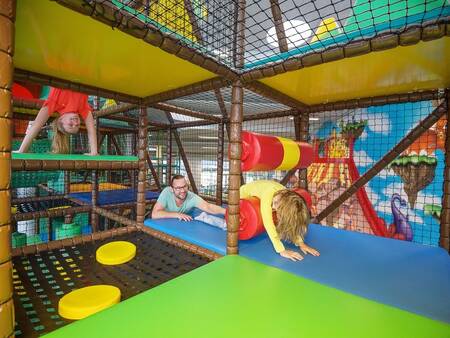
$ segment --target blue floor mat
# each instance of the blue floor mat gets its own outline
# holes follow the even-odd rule
[[[195,220],[187,222],[176,219],[148,219],[144,221],[145,225],[175,237],[183,239],[189,242],[213,251],[222,255],[226,255],[226,231],[220,229],[216,227],[211,226],[200,221]],[[200,213],[198,209],[189,214],[194,217]]]
[[[241,255],[338,289],[431,318],[450,323],[450,261],[450,256],[444,249],[379,237],[310,224],[306,242],[320,251],[321,257],[306,256],[301,262],[292,262],[276,254],[267,235],[263,234],[251,240],[239,242]],[[147,219],[144,224],[151,227],[221,254],[226,254],[226,232],[198,221],[184,222],[174,219],[165,219],[155,220]]]
[[[133,189],[118,189],[115,190],[100,191],[98,195],[98,205],[102,206],[103,205],[124,203],[136,201],[137,195],[137,190]],[[91,204],[92,194],[91,192],[79,192],[69,194],[69,197],[76,199],[87,204]],[[149,200],[158,198],[160,192],[146,191],[146,199]]]

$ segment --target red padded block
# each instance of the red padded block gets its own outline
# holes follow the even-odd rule
[[[245,199],[241,199],[239,204],[240,210],[240,215],[239,234],[238,236],[239,240],[247,240],[252,238],[260,234],[265,231],[260,211],[260,202],[259,198],[255,197],[250,197]],[[228,222],[228,210],[227,208],[225,216],[226,221]]]
[[[246,240],[254,237],[265,231],[260,211],[260,202],[259,198],[255,197],[251,197],[240,200],[240,215],[239,236],[239,240]]]
[[[296,168],[306,168],[313,162],[314,152],[313,146],[308,143],[304,142],[296,142],[299,146],[300,150],[300,159],[297,165],[296,164]]]

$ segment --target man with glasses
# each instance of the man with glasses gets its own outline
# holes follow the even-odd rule
[[[207,202],[193,192],[188,191],[188,186],[185,177],[181,175],[174,175],[171,180],[171,186],[164,188],[153,208],[152,214],[152,218],[156,219],[161,218],[177,218],[184,221],[191,221],[192,217],[186,213],[195,207],[209,214],[218,214],[225,215],[225,209],[221,207]]]

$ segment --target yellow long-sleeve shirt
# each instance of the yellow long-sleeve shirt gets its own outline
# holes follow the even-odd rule
[[[272,215],[272,206],[273,198],[275,193],[286,188],[278,182],[266,180],[259,180],[244,185],[240,187],[240,198],[244,198],[253,196],[260,198],[260,208],[263,224],[267,232],[276,252],[279,253],[286,249],[280,239],[275,226]],[[302,238],[299,236],[295,244],[298,245],[302,242]]]

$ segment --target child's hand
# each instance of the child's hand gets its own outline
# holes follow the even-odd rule
[[[98,156],[98,153],[94,153],[90,152],[91,153],[84,153],[84,155],[91,156]]]
[[[310,254],[314,256],[320,256],[320,253],[315,249],[303,243],[299,245],[300,250],[305,254],[305,255],[309,253]]]
[[[280,255],[285,258],[287,258],[293,261],[299,261],[303,259],[303,256],[299,253],[295,251],[287,250],[283,250],[285,251],[280,252]]]

